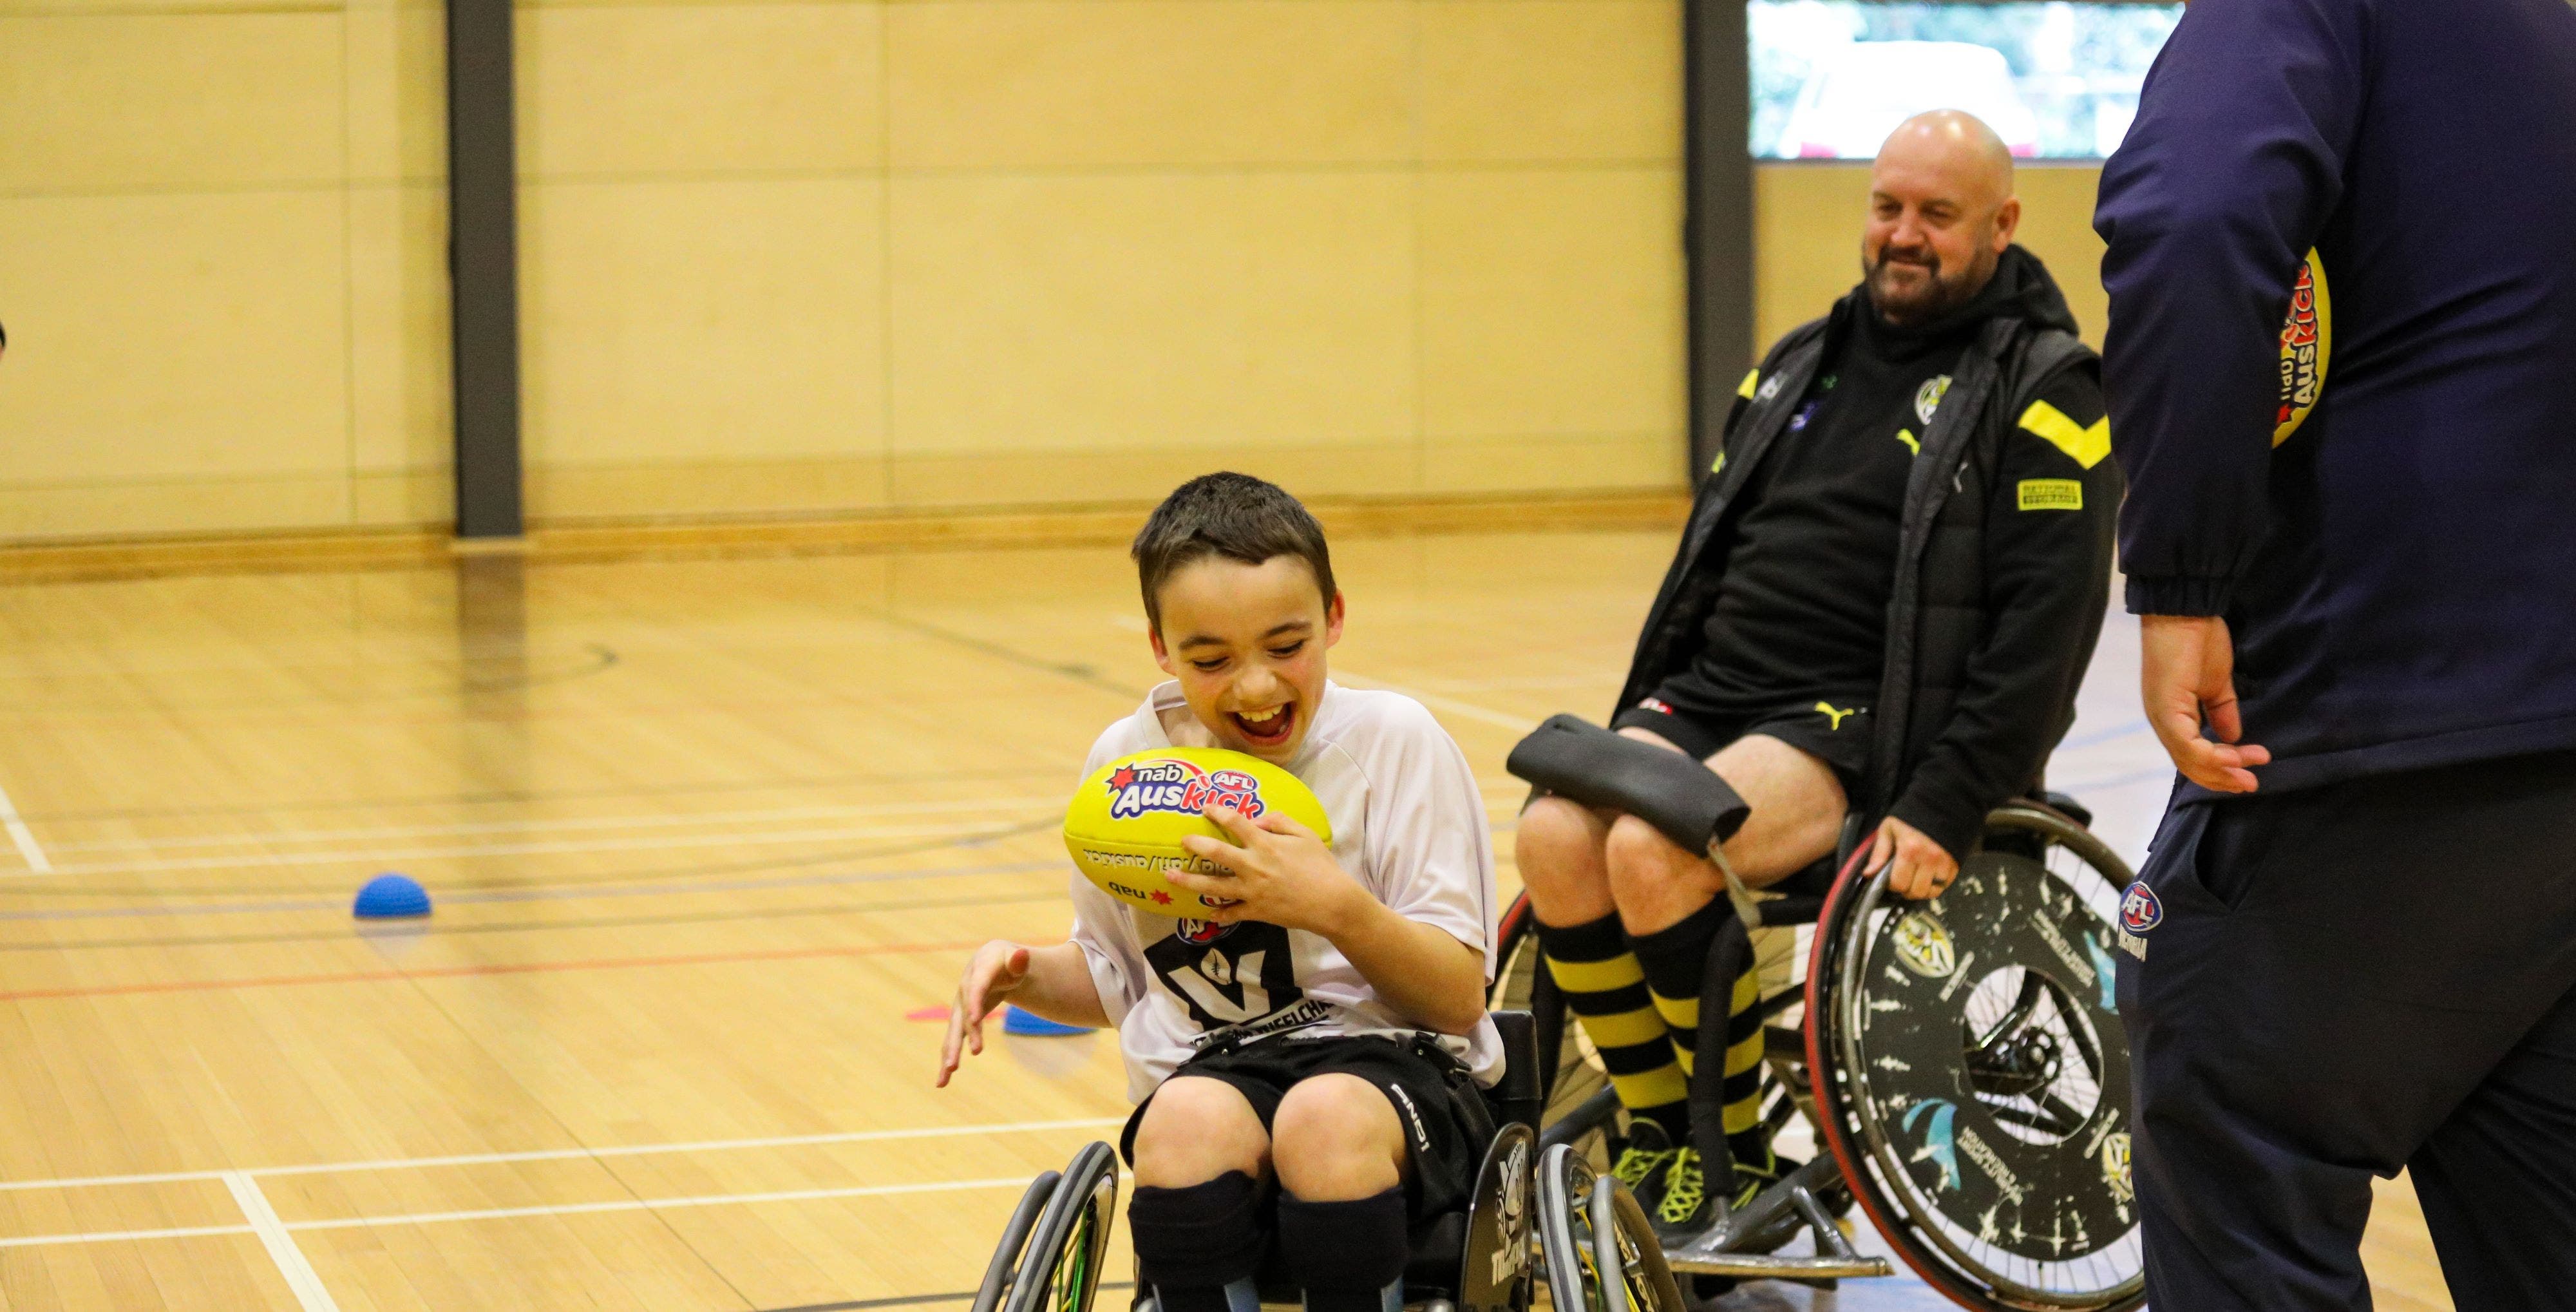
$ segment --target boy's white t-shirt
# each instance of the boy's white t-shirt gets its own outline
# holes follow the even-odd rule
[[[1076,917],[1071,938],[1083,951],[1103,1007],[1118,1029],[1132,1099],[1140,1101],[1195,1052],[1217,1038],[1420,1033],[1385,1007],[1361,973],[1323,936],[1253,921],[1227,926],[1151,914],[1113,898],[1077,874],[1070,880]],[[1334,859],[1378,900],[1406,918],[1436,926],[1483,953],[1488,982],[1495,969],[1496,883],[1484,798],[1462,751],[1424,707],[1402,694],[1327,684],[1304,742],[1286,767],[1316,794],[1332,824]],[[1176,681],[1157,686],[1137,712],[1112,724],[1096,741],[1084,777],[1126,754],[1161,747],[1218,745],[1187,707]],[[1484,1085],[1500,1077],[1502,1053],[1498,1034],[1489,1016],[1468,1037],[1438,1036]]]

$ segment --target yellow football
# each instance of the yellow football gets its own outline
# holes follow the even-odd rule
[[[1225,899],[1205,897],[1168,882],[1166,872],[1173,868],[1223,875],[1224,871],[1189,854],[1180,839],[1195,834],[1232,842],[1226,832],[1202,814],[1209,805],[1224,804],[1254,818],[1274,811],[1297,820],[1330,844],[1330,822],[1320,802],[1305,784],[1283,768],[1244,753],[1212,748],[1159,748],[1123,756],[1093,774],[1080,786],[1067,809],[1064,832],[1067,848],[1084,875],[1105,892],[1140,909],[1167,916],[1188,917],[1228,904]]]

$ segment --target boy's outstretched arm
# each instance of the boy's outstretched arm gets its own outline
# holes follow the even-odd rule
[[[935,1087],[944,1087],[967,1054],[981,1054],[984,1045],[981,1026],[986,1018],[1006,1000],[1044,1018],[1066,1024],[1103,1028],[1111,1025],[1080,946],[1070,942],[1035,948],[1003,940],[992,940],[976,952],[963,976],[952,1006]]]
[[[1415,1024],[1438,1033],[1467,1035],[1485,1014],[1483,954],[1440,927],[1408,918],[1385,906],[1340,868],[1328,847],[1306,827],[1276,811],[1253,820],[1220,805],[1205,813],[1234,836],[1234,844],[1192,835],[1181,840],[1193,854],[1234,872],[1223,876],[1168,870],[1165,877],[1182,888],[1236,900],[1234,905],[1209,913],[1219,923],[1255,920],[1318,934],[1335,944],[1393,1011]]]

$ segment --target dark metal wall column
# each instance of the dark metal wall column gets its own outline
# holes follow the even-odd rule
[[[512,0],[447,0],[450,250],[457,535],[461,538],[510,538],[523,533],[520,443],[520,394],[516,276]]]
[[[1694,481],[1710,468],[1735,389],[1756,355],[1753,333],[1753,165],[1749,149],[1750,90],[1746,0],[1683,0],[1685,79],[1685,239],[1688,294],[1690,473]]]

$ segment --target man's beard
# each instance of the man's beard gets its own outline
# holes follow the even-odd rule
[[[1937,254],[1928,250],[1899,259],[1891,248],[1882,248],[1876,262],[1866,266],[1865,277],[1875,309],[1889,322],[1900,326],[1916,326],[1932,321],[1972,300],[1993,272],[1990,263],[1953,272],[1945,271]],[[1888,274],[1900,268],[1919,272],[1921,276],[1900,284]]]

